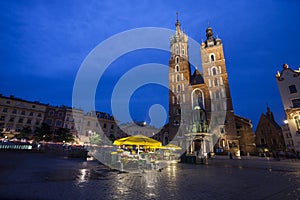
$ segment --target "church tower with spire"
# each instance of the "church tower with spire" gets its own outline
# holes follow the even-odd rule
[[[171,36],[170,41],[170,48],[169,71],[169,135],[170,139],[173,139],[175,134],[179,132],[179,137],[183,135],[183,130],[178,130],[179,126],[183,124],[183,117],[182,117],[185,113],[189,96],[186,95],[190,80],[190,68],[188,50],[188,37],[181,29],[181,24],[178,19],[178,12],[177,17],[175,25],[176,29],[175,34]]]

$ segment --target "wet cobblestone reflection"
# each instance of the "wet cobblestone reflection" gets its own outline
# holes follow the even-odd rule
[[[78,160],[74,159],[66,159],[48,155],[38,154],[6,154],[0,153],[2,158],[8,161],[0,163],[0,197],[6,199],[300,199],[300,161],[295,161],[285,160],[281,162],[261,159],[243,160],[230,160],[220,157],[210,161],[209,165],[172,164],[159,171],[153,171],[137,173],[123,173],[112,170],[96,162]]]

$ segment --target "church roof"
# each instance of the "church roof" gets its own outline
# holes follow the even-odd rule
[[[204,80],[201,74],[198,69],[196,69],[191,77],[190,81],[191,85],[193,85],[204,84]]]

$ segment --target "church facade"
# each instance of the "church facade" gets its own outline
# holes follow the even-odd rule
[[[240,147],[239,146],[239,137],[237,133],[235,118],[230,91],[222,41],[220,38],[214,37],[213,30],[210,26],[206,30],[206,40],[201,43],[200,50],[202,65],[202,74],[197,67],[191,65],[189,61],[188,42],[188,37],[181,29],[181,24],[177,18],[176,25],[176,31],[170,40],[169,78],[169,122],[160,133],[160,138],[156,137],[166,144],[172,141],[173,144],[178,145],[185,149],[187,155],[196,155],[200,157],[206,157],[212,153],[232,153],[239,156]],[[253,135],[251,126],[251,134]]]

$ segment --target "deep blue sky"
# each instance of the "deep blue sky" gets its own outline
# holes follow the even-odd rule
[[[199,0],[184,1],[174,0],[133,0],[129,1],[93,0],[88,1],[68,0],[0,0],[0,60],[1,64],[0,83],[0,93],[7,95],[13,95],[29,100],[36,100],[54,105],[72,105],[72,89],[76,74],[82,62],[92,49],[101,42],[113,35],[129,29],[144,27],[160,27],[173,29],[176,17],[175,13],[178,11],[183,30],[191,37],[200,42],[205,38],[205,33],[208,23],[223,41],[228,73],[235,113],[248,118],[256,125],[262,112],[265,112],[267,102],[273,112],[277,121],[281,123],[285,116],[275,78],[276,71],[281,69],[284,62],[294,69],[300,66],[300,42],[299,38],[300,28],[300,1],[296,0],[213,0],[209,1]],[[135,65],[150,62],[168,64],[169,53],[147,50],[122,57],[112,64],[112,69],[102,81],[107,84],[107,89],[99,88],[97,95],[97,109],[110,112],[108,103],[115,78]],[[153,88],[145,86],[143,92],[138,91],[133,97],[143,97],[146,92],[153,92]],[[147,114],[140,110],[139,114],[135,114],[134,118],[141,120],[147,119]],[[162,93],[163,105],[167,100],[167,95]],[[153,102],[160,102],[160,99],[154,99]]]

